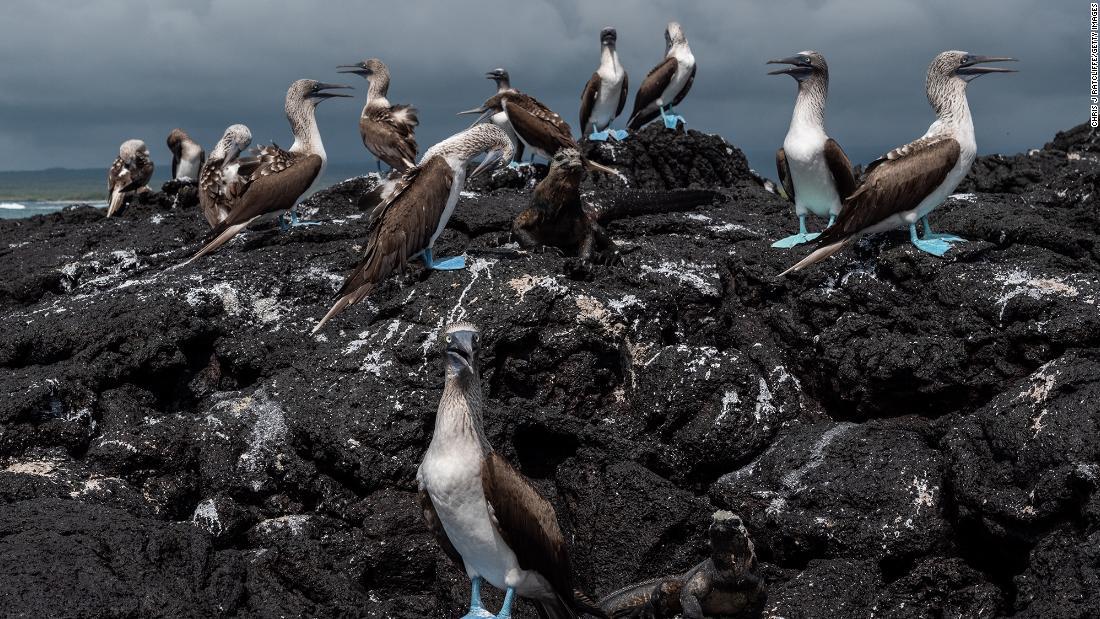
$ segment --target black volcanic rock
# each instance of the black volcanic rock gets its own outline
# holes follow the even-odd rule
[[[933,224],[971,239],[940,259],[913,250],[903,232],[873,236],[804,273],[775,278],[806,251],[769,248],[797,226],[790,204],[762,188],[737,149],[715,136],[650,126],[621,144],[585,145],[592,158],[622,170],[633,189],[702,188],[720,190],[728,200],[686,213],[646,214],[610,222],[606,229],[624,253],[621,266],[583,266],[552,251],[528,253],[508,244],[508,230],[540,168],[497,172],[468,188],[435,254],[467,253],[467,270],[425,273],[417,264],[338,317],[316,338],[308,334],[361,253],[375,176],[352,179],[305,200],[302,213],[325,224],[283,234],[269,217],[213,255],[180,268],[209,232],[200,212],[163,192],[141,194],[116,218],[86,206],[0,225],[0,568],[0,606],[10,615],[458,617],[465,612],[469,582],[445,557],[420,522],[415,479],[442,389],[439,335],[452,320],[474,320],[483,330],[486,430],[494,446],[520,468],[555,506],[571,547],[577,582],[596,596],[649,577],[683,572],[706,557],[709,514],[722,507],[742,516],[769,584],[765,616],[1088,616],[1097,614],[1097,541],[1100,534],[1100,357],[1100,217],[1093,133],[1077,128],[1027,156],[980,158],[965,190],[935,212]],[[620,179],[596,176],[587,182],[594,195],[622,188]],[[516,617],[535,616],[520,602]]]

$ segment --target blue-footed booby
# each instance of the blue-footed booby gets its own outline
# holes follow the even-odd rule
[[[471,602],[466,619],[495,617],[481,605],[480,588],[483,580],[506,593],[502,608],[495,618],[509,619],[516,594],[534,603],[540,618],[571,619],[583,613],[607,617],[590,599],[574,587],[568,546],[551,503],[541,496],[532,483],[493,448],[483,430],[484,401],[482,396],[479,357],[481,334],[472,323],[454,323],[445,332],[445,382],[430,443],[416,474],[423,520],[447,556],[471,579]]]
[[[341,65],[342,73],[354,73],[369,80],[370,85],[359,123],[360,132],[364,145],[380,161],[384,161],[394,170],[403,171],[415,166],[418,147],[415,138],[415,128],[418,124],[417,110],[410,105],[390,104],[387,98],[390,81],[390,74],[386,65],[379,58],[371,58],[354,65]]]
[[[172,180],[186,180],[197,182],[206,157],[204,149],[179,127],[171,131],[167,138],[167,144],[173,155],[172,166]]]
[[[516,134],[509,121],[506,113],[501,111],[494,114],[489,118],[491,122],[504,130],[509,136],[512,141],[515,152],[514,161],[518,162],[522,160],[525,148],[523,143]],[[486,78],[492,80],[496,83],[497,89],[496,94],[504,92],[518,92],[510,85],[510,74],[503,68],[499,67],[486,73]]]
[[[486,153],[484,160],[471,174],[471,179],[495,163],[509,161],[513,154],[511,142],[503,130],[493,124],[477,124],[429,148],[418,165],[406,171],[398,180],[390,195],[371,212],[364,256],[353,272],[349,274],[337,295],[338,299],[312,332],[317,333],[326,322],[349,306],[362,300],[380,283],[394,272],[405,267],[408,260],[420,256],[429,269],[454,270],[466,267],[462,256],[435,262],[432,252],[434,243],[446,226],[456,206],[465,183],[467,165],[471,159],[482,153]]]
[[[922,137],[892,150],[869,165],[863,183],[846,201],[837,221],[816,239],[817,250],[779,275],[799,270],[830,256],[863,234],[879,232],[908,226],[911,242],[920,250],[940,256],[950,249],[951,243],[964,241],[955,235],[932,233],[927,215],[945,200],[969,171],[976,154],[975,134],[966,95],[968,82],[983,74],[1014,71],[1003,68],[978,66],[982,63],[1016,60],[1008,57],[980,56],[961,51],[947,51],[938,55],[929,66],[926,81],[926,92],[937,118]],[[919,239],[916,224],[923,223],[924,237]]]
[[[597,141],[606,141],[609,136],[619,140],[625,139],[628,135],[625,130],[608,131],[611,122],[621,114],[625,106],[628,95],[628,77],[619,60],[616,48],[617,34],[615,28],[607,27],[601,31],[601,59],[599,67],[587,83],[581,95],[580,124],[582,135],[591,130],[587,139]]]
[[[631,131],[636,131],[659,115],[663,118],[666,128],[675,129],[678,123],[686,124],[682,116],[674,114],[672,108],[682,101],[692,86],[696,71],[695,58],[679,23],[670,21],[665,31],[666,50],[665,59],[648,73],[638,90],[628,126]]]
[[[127,194],[141,190],[146,187],[154,172],[154,166],[147,147],[143,141],[138,139],[130,139],[121,144],[118,156],[109,169],[107,174],[108,188],[108,204],[107,217],[111,217],[122,205]]]
[[[211,157],[203,166],[199,176],[199,202],[205,217],[212,228],[224,221],[232,210],[235,202],[242,193],[247,184],[247,177],[239,173],[240,162],[237,156],[251,145],[252,136],[248,127],[242,124],[235,124],[228,127],[211,153]]]
[[[792,57],[768,61],[769,64],[789,64],[788,68],[771,71],[770,75],[788,74],[798,82],[798,93],[789,128],[781,148],[776,152],[776,164],[779,177],[788,199],[794,203],[799,222],[799,233],[774,242],[771,247],[788,248],[817,238],[817,233],[807,233],[806,222],[807,213],[811,212],[820,217],[828,217],[831,226],[841,209],[843,201],[855,190],[856,184],[849,159],[836,141],[828,136],[824,127],[824,111],[828,89],[829,76],[827,63],[822,55],[815,51],[804,51]]]
[[[351,88],[345,85],[324,83],[307,79],[294,81],[288,89],[285,102],[285,111],[296,140],[288,151],[273,144],[261,147],[256,156],[239,160],[238,174],[247,177],[227,217],[212,230],[213,238],[190,259],[188,263],[219,248],[261,215],[281,211],[293,210],[298,200],[323,174],[327,158],[315,117],[315,109],[319,102],[332,97],[351,97],[347,94],[328,92],[332,89]]]

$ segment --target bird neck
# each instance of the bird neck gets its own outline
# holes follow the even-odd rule
[[[510,83],[510,79],[506,77],[497,80],[497,93],[505,92],[512,90]]]
[[[322,161],[326,161],[327,159],[319,130],[316,122],[314,105],[304,102],[295,108],[287,110],[287,116],[290,123],[295,140],[289,151],[293,153],[315,154],[321,157]]]
[[[928,99],[937,115],[937,125],[945,132],[973,132],[973,125],[970,111],[966,95],[966,82],[956,76],[945,79],[929,80],[926,90]]]
[[[814,128],[824,130],[824,110],[827,97],[828,83],[815,76],[799,83],[798,92],[791,122],[791,128]]]
[[[432,441],[440,440],[447,443],[458,440],[476,441],[484,455],[493,450],[483,432],[483,401],[479,381],[472,376],[454,375],[448,372],[443,393],[436,417]]]
[[[388,107],[388,102],[385,101],[387,96],[390,83],[390,77],[387,70],[382,69],[375,72],[370,78],[367,99],[367,104],[369,107],[373,103],[382,103]]]
[[[601,57],[601,69],[607,68],[613,71],[619,66],[619,60],[615,46],[606,44],[602,46]]]

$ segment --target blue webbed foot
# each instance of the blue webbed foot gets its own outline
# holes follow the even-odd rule
[[[613,138],[619,141],[622,141],[629,137],[629,132],[626,130],[611,130],[610,133]]]
[[[289,211],[290,219],[289,225],[286,221],[284,217],[280,217],[279,222],[281,232],[287,232],[291,227],[312,226],[320,225],[320,222],[299,220],[295,207]]]
[[[941,257],[951,248],[951,244],[941,239],[922,239],[918,238],[915,224],[909,225],[911,243],[918,249],[936,256]]]
[[[483,608],[480,607],[476,608],[471,608],[470,611],[461,619],[486,619],[495,618],[494,614]]]
[[[773,243],[770,247],[777,248],[790,248],[816,239],[821,233],[808,233],[802,232],[784,238]]]
[[[927,218],[927,216],[921,218],[921,222],[924,230],[923,238],[930,240],[941,240],[948,243],[962,242],[966,242],[966,239],[949,233],[934,233],[931,228]]]
[[[431,248],[424,250],[422,256],[426,267],[435,270],[460,270],[465,268],[465,256],[460,256],[454,257],[442,260],[438,262],[434,260]]]
[[[606,130],[602,131],[596,131],[588,135],[588,139],[591,141],[607,141],[609,137],[609,132]]]

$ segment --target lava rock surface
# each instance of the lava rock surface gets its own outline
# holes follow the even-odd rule
[[[619,266],[582,266],[553,252],[524,252],[507,243],[511,219],[523,209],[537,170],[498,173],[465,194],[435,255],[468,254],[467,270],[429,273],[416,266],[309,336],[363,249],[368,210],[359,206],[377,179],[355,179],[310,197],[300,210],[325,225],[282,233],[269,218],[204,260],[180,268],[208,232],[186,192],[141,194],[116,218],[88,206],[0,225],[0,609],[13,616],[293,616],[458,617],[466,611],[468,581],[440,552],[419,519],[415,471],[430,438],[442,383],[439,334],[453,320],[472,320],[482,328],[486,429],[493,445],[520,468],[554,504],[571,547],[577,581],[595,597],[650,577],[680,573],[707,557],[710,514],[727,508],[745,520],[769,586],[764,616],[906,617],[1097,616],[1100,610],[1100,181],[1096,132],[1079,126],[1029,154],[980,158],[963,188],[932,216],[935,226],[971,239],[940,259],[916,251],[901,232],[871,237],[816,267],[782,280],[774,276],[807,252],[768,247],[797,227],[791,206],[765,189],[737,149],[717,136],[650,127],[621,144],[586,145],[588,157],[620,169],[633,189],[695,187],[721,190],[729,200],[687,213],[651,214],[612,221],[606,228],[624,254]],[[594,195],[623,183],[612,176],[589,180]],[[517,617],[535,616],[520,602]]]

